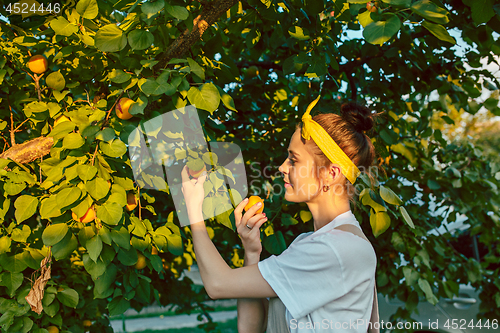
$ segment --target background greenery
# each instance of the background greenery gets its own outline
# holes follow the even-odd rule
[[[147,119],[195,103],[208,140],[231,142],[241,146],[252,193],[266,198],[265,212],[272,218],[261,232],[266,256],[280,253],[299,233],[313,229],[305,206],[287,203],[275,190],[284,185],[276,170],[286,156],[286,146],[303,111],[319,93],[323,96],[314,112],[337,112],[341,103],[354,99],[384,114],[371,135],[378,152],[379,175],[375,185],[361,177],[357,182],[364,188],[355,212],[378,254],[377,290],[406,302],[393,319],[410,318],[422,295],[434,305],[439,297],[453,297],[462,282],[482,289],[480,318],[498,318],[500,314],[499,245],[499,210],[498,189],[500,178],[496,130],[483,131],[474,123],[471,138],[461,134],[462,118],[483,116],[482,122],[499,115],[497,78],[482,66],[498,64],[500,23],[500,7],[492,0],[387,0],[374,2],[375,12],[367,12],[365,0],[310,1],[306,0],[220,0],[206,1],[74,0],[61,3],[59,14],[32,11],[55,2],[23,0],[29,10],[21,15],[12,12],[14,1],[6,0],[0,10],[0,99],[0,127],[4,153],[0,157],[0,266],[0,324],[4,332],[44,332],[52,324],[64,331],[84,332],[84,320],[92,321],[91,331],[110,332],[109,315],[121,314],[130,306],[137,310],[156,301],[159,305],[177,305],[184,311],[205,310],[206,294],[193,290],[190,279],[177,279],[194,261],[189,229],[179,227],[168,186],[162,191],[145,190],[133,178],[127,144],[129,134]],[[458,214],[465,214],[472,235],[477,235],[482,258],[465,257],[451,245],[456,234],[428,235],[429,230],[441,226],[445,217],[432,214],[430,207],[445,209],[448,222],[456,219]],[[220,214],[209,222],[215,244],[231,266],[241,266],[243,253],[229,214]],[[46,285],[41,314],[34,313],[25,300],[45,258],[50,258],[51,276]],[[43,53],[49,60],[49,71],[35,77],[26,66],[29,57]],[[133,119],[118,119],[113,109],[121,96],[133,99]],[[213,170],[206,193],[211,199],[225,187],[222,173]],[[72,212],[82,215],[92,204],[97,210],[97,220],[85,225],[72,219]],[[134,211],[125,211],[126,193],[134,193],[141,202]],[[196,154],[172,156],[174,164],[195,163]],[[147,135],[161,135],[180,147],[174,134],[148,131]],[[146,257],[147,267],[137,270],[138,252]],[[257,173],[269,165],[274,168],[270,176]],[[54,127],[54,121],[63,115],[71,119]],[[353,38],[349,31],[362,31],[361,38]],[[489,158],[480,145],[488,145]],[[209,213],[216,205],[204,207]]]

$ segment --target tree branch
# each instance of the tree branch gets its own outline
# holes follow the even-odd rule
[[[32,140],[23,143],[15,145],[0,155],[0,158],[9,159],[21,164],[28,163],[50,153],[50,150],[53,144],[53,137],[39,137]]]
[[[186,29],[170,46],[159,61],[159,62],[154,68],[155,71],[165,67],[168,62],[172,59],[182,57],[191,47],[195,43],[200,40],[204,32],[217,21],[217,19],[239,1],[235,0],[217,0],[205,4],[201,13],[193,21],[193,29],[191,30]]]

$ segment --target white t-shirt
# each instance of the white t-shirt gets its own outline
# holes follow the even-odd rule
[[[376,263],[376,255],[371,244],[364,239],[351,233],[334,228],[343,224],[351,224],[361,228],[353,213],[349,210],[315,232],[310,232],[299,235],[285,251],[278,256],[273,255],[257,264],[261,273],[286,307],[286,318],[291,333],[306,332],[361,332],[366,333],[372,310],[373,303]]]

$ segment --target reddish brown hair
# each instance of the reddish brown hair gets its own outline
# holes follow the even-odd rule
[[[344,152],[360,170],[361,172],[366,173],[372,182],[374,177],[372,170],[376,156],[376,152],[373,143],[365,133],[373,128],[377,114],[372,113],[368,108],[355,103],[347,103],[342,105],[340,111],[341,115],[330,113],[320,114],[313,117],[313,120],[322,126]],[[307,141],[301,136],[302,143],[310,145],[314,158],[315,163],[318,171],[329,167],[332,163],[312,140]],[[355,190],[353,185],[346,179],[345,189],[350,201],[354,204],[354,200]],[[298,123],[297,128],[302,130],[302,123]],[[317,172],[316,177],[319,181],[319,172]]]

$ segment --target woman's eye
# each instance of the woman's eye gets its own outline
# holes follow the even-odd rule
[[[292,166],[293,164],[294,166],[295,162],[293,159],[289,158],[289,161]]]

